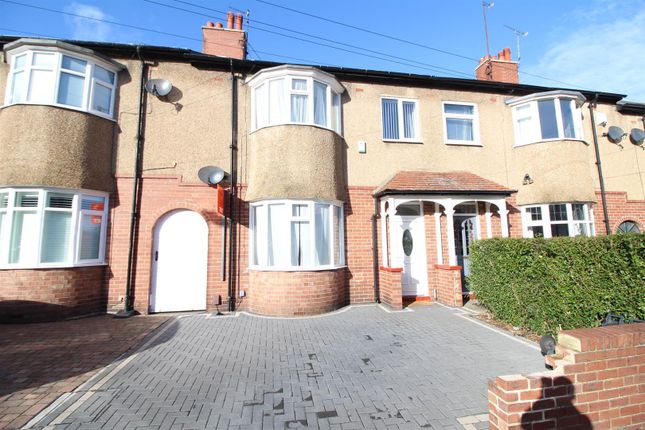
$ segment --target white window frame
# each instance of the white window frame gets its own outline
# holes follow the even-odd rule
[[[398,142],[417,143],[421,143],[421,129],[419,119],[419,108],[420,104],[418,99],[408,98],[403,98],[399,96],[394,96],[382,95],[379,100],[380,104],[381,137],[384,142]],[[383,101],[384,99],[397,101],[399,135],[399,139],[385,138],[385,131],[383,121]],[[412,138],[404,138],[404,125],[403,102],[414,103],[415,107],[414,112],[414,126],[415,136]]]
[[[118,80],[118,70],[112,65],[89,56],[60,49],[32,48],[16,50],[10,57],[10,69],[5,94],[5,103],[3,107],[20,104],[35,105],[50,105],[90,113],[108,119],[113,120],[117,84]],[[84,78],[83,99],[80,107],[61,103],[58,102],[58,93],[62,72]],[[52,70],[51,80],[53,78],[52,93],[47,97],[48,101],[28,101],[28,92],[33,70]],[[102,112],[93,108],[95,89],[97,85],[110,89],[110,101],[109,112]],[[12,101],[12,91],[14,75],[21,70],[25,75],[22,85],[24,100],[18,101]],[[84,73],[62,68],[63,55],[69,57],[86,62]],[[54,54],[53,68],[47,69],[33,65],[33,54]],[[94,77],[94,70],[97,66],[114,73],[114,82],[110,84]],[[16,58],[22,57],[26,56],[25,67],[18,70],[14,68]]]
[[[250,204],[249,213],[249,266],[251,270],[274,271],[314,271],[336,269],[345,266],[344,233],[344,210],[342,202],[338,201],[314,200],[300,200],[283,199],[279,200],[264,200]],[[257,264],[254,258],[254,253],[256,246],[255,237],[258,236],[258,245],[263,244],[268,248],[268,206],[279,204],[286,205],[287,216],[279,222],[284,223],[279,226],[280,232],[286,233],[281,243],[288,249],[290,261],[291,243],[291,223],[299,221],[308,223],[310,246],[307,252],[311,253],[309,260],[313,262],[316,245],[315,204],[321,204],[329,205],[329,223],[327,227],[329,234],[329,252],[331,264],[325,265],[294,266],[290,264],[286,265],[263,265]],[[340,208],[338,243],[339,241],[339,263],[334,262],[334,251],[336,244],[334,230],[334,212],[336,207]],[[293,205],[307,205],[307,216],[293,216]],[[268,249],[258,249],[258,257],[268,261]],[[256,219],[254,208],[265,208],[258,211],[262,213],[263,219]]]
[[[59,188],[35,188],[0,188],[0,195],[8,193],[8,207],[0,209],[0,211],[5,213],[2,229],[4,236],[0,238],[0,269],[62,268],[104,265],[106,248],[109,204],[109,194],[104,192],[85,190],[79,190]],[[70,247],[70,258],[67,262],[45,263],[41,262],[42,247],[45,212],[60,212],[58,211],[72,212]],[[36,212],[40,228],[36,235],[37,244],[36,261],[25,261],[18,263],[9,263],[9,253],[13,226],[14,212],[27,211]],[[96,215],[102,217],[99,245],[99,255],[97,259],[80,259],[80,234],[82,214]],[[46,208],[47,193],[57,193],[70,194],[74,195],[71,209]],[[15,207],[15,197],[18,192],[32,192],[38,194],[38,205],[34,208],[21,208]],[[103,210],[82,210],[81,205],[82,197],[99,197],[104,199],[104,205]]]
[[[580,106],[584,101],[584,97],[579,93],[563,91],[552,91],[550,92],[542,93],[510,100],[506,102],[512,107],[512,113],[515,141],[514,146],[517,147],[536,143],[567,140],[570,141],[584,141],[584,137],[582,119],[582,112]],[[554,104],[558,136],[554,138],[542,138],[541,131],[541,126],[538,103],[542,101],[550,101]],[[565,137],[564,130],[564,125],[560,100],[568,100],[571,105],[572,115],[574,126],[575,137]],[[530,118],[529,135],[521,139],[518,121],[523,118]],[[528,105],[528,115],[519,116],[518,110]]]
[[[445,144],[453,145],[474,146],[483,146],[480,140],[478,107],[476,103],[451,101],[450,101],[442,101],[442,110],[443,124]],[[473,129],[473,140],[468,140],[448,139],[448,133],[447,120],[452,118],[471,120]],[[473,114],[458,114],[446,113],[445,108],[446,105],[455,105],[468,106],[473,108]]]
[[[247,80],[247,84],[251,89],[251,133],[263,128],[278,125],[301,125],[319,127],[331,130],[342,136],[342,93],[345,89],[330,75],[310,67],[290,66],[280,66],[273,68],[265,69]],[[258,109],[270,109],[271,103],[271,96],[269,88],[269,83],[276,80],[283,80],[283,97],[286,104],[284,112],[274,118],[266,115],[267,123],[259,126],[257,121]],[[325,124],[316,124],[314,114],[315,110],[314,81],[326,86],[326,99],[325,103],[326,113]],[[291,94],[307,95],[307,122],[291,122]],[[258,106],[257,90],[264,84],[266,93],[266,107]],[[294,80],[306,80],[307,86],[307,91],[292,90],[292,81]],[[338,111],[334,112],[333,100],[335,96],[339,97]],[[336,117],[334,126],[332,115]]]
[[[593,209],[589,203],[573,202],[561,202],[557,203],[520,206],[523,229],[523,237],[528,238],[533,238],[533,232],[529,229],[532,227],[543,227],[544,238],[551,238],[551,224],[566,224],[568,227],[569,237],[575,237],[574,233],[576,224],[581,224],[585,225],[587,232],[587,237],[595,236],[595,229]],[[567,220],[559,221],[551,221],[549,207],[552,205],[566,205]],[[573,204],[579,204],[583,205],[583,209],[585,220],[573,220]],[[530,208],[541,208],[541,220],[532,220],[531,214],[526,211]]]

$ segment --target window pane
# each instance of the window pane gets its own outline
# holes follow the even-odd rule
[[[541,133],[542,139],[558,138],[558,131],[555,108],[554,100],[542,100],[538,102],[538,108],[540,120]]]
[[[474,106],[457,104],[444,104],[444,112],[448,114],[473,115],[474,113]]]
[[[569,236],[569,232],[568,225],[566,224],[552,224],[551,227],[551,237]]]
[[[400,216],[420,216],[420,205],[417,203],[404,203],[397,206],[395,215]]]
[[[541,209],[540,207],[533,207],[531,208],[527,208],[526,211],[531,216],[531,220],[533,221],[537,221],[542,220],[542,216]]]
[[[42,53],[34,53],[33,56],[32,64],[37,67],[48,68],[52,68],[54,61],[54,54]]]
[[[334,238],[334,263],[337,265],[343,264],[342,263],[343,236],[342,213],[342,208],[338,206],[334,206],[333,232]]]
[[[334,93],[332,97],[332,108],[331,127],[333,130],[339,133],[341,132],[340,127],[341,129],[341,116],[340,118],[341,110],[341,99],[339,94]]]
[[[326,126],[327,124],[327,85],[316,81],[314,81],[314,122],[319,125]]]
[[[564,133],[564,137],[569,138],[576,138],[575,127],[572,109],[572,100],[564,99],[560,100],[560,104],[562,116],[563,128]]]
[[[9,258],[9,263],[16,263],[35,262],[37,255],[37,239],[40,228],[36,212],[21,212],[14,212],[14,217],[10,243]]]
[[[54,76],[53,71],[45,70],[32,70],[28,91],[28,101],[38,103],[51,103],[53,99],[54,83]]]
[[[553,221],[564,221],[568,220],[566,208],[566,204],[556,204],[549,206],[550,219],[553,223]]]
[[[291,94],[291,122],[300,123],[304,123],[308,122],[308,115],[307,102],[308,96],[303,95]]]
[[[640,233],[640,230],[638,226],[635,222],[631,221],[623,221],[619,226],[617,230],[617,233]]]
[[[305,204],[296,204],[292,205],[292,216],[297,217],[307,217],[309,216],[308,212],[308,208],[309,206]]]
[[[292,90],[305,91],[307,90],[307,81],[303,79],[292,79]]]
[[[94,84],[93,104],[92,108],[97,111],[109,114],[110,110],[111,102],[111,89],[98,84]]]
[[[18,207],[28,208],[29,207],[38,207],[38,201],[39,197],[38,192],[16,192],[15,206]]]
[[[284,118],[286,117],[286,104],[284,83],[284,79],[271,80],[268,84],[269,88],[269,99],[268,118],[269,124],[276,124],[285,122]]]
[[[279,266],[288,265],[288,252],[285,238],[288,233],[283,230],[288,227],[285,220],[288,215],[286,205],[282,204],[272,204],[268,206],[268,230],[267,234],[268,248],[268,260],[267,264],[270,266]]]
[[[0,212],[0,244],[4,243],[3,232],[4,231],[3,224],[6,217],[6,212]],[[0,245],[0,262],[4,262],[4,259],[2,255],[2,248]]]
[[[110,84],[114,84],[114,79],[115,75],[114,73],[103,68],[99,66],[95,65],[93,73],[93,77],[102,81]]]
[[[316,233],[315,231],[316,239],[315,244],[316,258],[315,265],[327,265],[331,264],[330,235],[330,206],[327,204],[315,204],[315,223]]]
[[[573,215],[573,219],[576,220],[585,220],[584,205],[585,204],[573,204],[572,207]]]
[[[19,69],[25,67],[26,63],[26,59],[27,55],[25,54],[15,57],[14,62],[14,69]]]
[[[397,100],[391,99],[382,99],[383,139],[399,139],[398,110],[398,104]]]
[[[259,264],[258,259],[258,238],[259,234],[258,229],[258,224],[259,206],[251,206],[251,215],[250,220],[251,224],[250,226],[252,237],[252,241],[251,260],[250,264],[255,265]]]
[[[576,223],[574,224],[574,228],[573,235],[576,236],[588,236],[587,227],[585,223]]]
[[[80,245],[79,256],[79,260],[95,260],[99,258],[101,227],[103,219],[102,215],[93,215],[83,214],[81,221],[80,238],[79,247]]]
[[[78,72],[83,73],[85,72],[87,63],[86,61],[67,56],[63,56],[62,63],[62,68]]]
[[[66,73],[61,73],[59,87],[57,102],[62,104],[79,107],[81,107],[83,102],[84,78]]]
[[[409,139],[416,138],[416,128],[415,117],[416,103],[410,102],[402,102],[403,109],[404,131],[404,138]]]
[[[310,237],[310,230],[308,222],[299,222],[291,222],[291,266],[307,266],[311,265],[310,248],[311,250]]]
[[[25,72],[21,71],[13,74],[13,77],[11,89],[11,103],[16,103],[24,101],[25,97],[24,90],[24,86]]]
[[[81,209],[86,210],[103,211],[105,206],[105,198],[96,196],[83,196],[81,204]]]
[[[543,238],[544,236],[543,226],[533,226],[528,228],[529,232],[531,232],[533,238]]]
[[[41,256],[41,262],[47,263],[62,262],[67,262],[69,259],[69,246],[71,235],[71,222],[72,216],[71,212],[58,212],[46,211],[44,217],[42,243]]]
[[[455,140],[472,141],[474,140],[473,131],[473,121],[469,119],[446,118],[448,140]]]

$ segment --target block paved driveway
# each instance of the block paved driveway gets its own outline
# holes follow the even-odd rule
[[[544,370],[543,359],[535,346],[515,340],[477,324],[465,312],[436,305],[416,308],[410,312],[389,313],[376,305],[355,307],[322,317],[291,319],[273,319],[241,314],[235,316],[189,315],[169,321],[137,353],[107,369],[39,422],[35,427],[65,428],[264,429],[318,428],[323,429],[372,429],[465,428],[460,422],[471,422],[469,429],[486,428],[482,414],[487,414],[487,380],[497,375]]]

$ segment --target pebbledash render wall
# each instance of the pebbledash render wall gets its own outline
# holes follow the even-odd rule
[[[555,355],[547,356],[546,361],[554,370],[534,374],[500,376],[488,383],[489,427],[494,430],[559,429],[621,429],[630,430],[643,429],[645,425],[645,322],[607,327],[560,331]]]

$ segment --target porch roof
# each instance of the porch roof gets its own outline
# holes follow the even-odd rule
[[[455,194],[476,194],[499,195],[507,196],[518,191],[506,187],[472,173],[463,171],[445,172],[413,171],[399,171],[386,183],[375,190],[374,195],[377,197],[385,195],[404,194],[436,194],[446,195]]]

